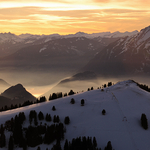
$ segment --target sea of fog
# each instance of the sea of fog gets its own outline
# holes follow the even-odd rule
[[[101,77],[95,80],[81,81],[75,81],[63,84],[59,84],[61,81],[72,76],[68,73],[48,72],[16,72],[10,71],[12,72],[0,72],[0,78],[4,80],[12,86],[17,84],[19,83],[23,85],[26,89],[28,91],[36,97],[45,96],[48,100],[49,95],[55,92],[56,93],[58,92],[67,93],[71,90],[73,90],[75,92],[80,92],[85,91],[89,88],[93,87],[95,89],[102,87],[102,85],[106,84],[109,82],[116,83],[120,81],[131,79],[139,83],[148,85],[149,87],[150,85],[150,81],[148,77],[142,77],[144,78],[138,77],[106,77],[108,78]],[[0,93],[4,92],[8,87],[2,86],[0,88]]]

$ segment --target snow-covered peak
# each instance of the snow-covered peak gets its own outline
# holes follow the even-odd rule
[[[112,37],[123,37],[136,35],[138,32],[136,29],[135,31],[131,32],[125,31],[127,32],[121,32],[117,31],[112,33],[109,35],[107,36]]]
[[[136,87],[137,85],[137,83],[133,80],[124,80],[126,81],[121,81],[116,83],[114,86],[110,87],[110,89],[115,90],[116,89],[117,90],[122,88],[126,88],[128,86],[132,86]]]
[[[91,38],[89,39],[98,37],[107,38],[123,37],[128,36],[135,35],[138,31],[129,32],[121,33],[118,31],[113,33],[109,32],[92,33],[90,34],[82,32],[78,32],[74,34],[62,35],[60,35],[56,33],[57,34],[43,35],[39,35],[25,34],[18,35],[18,36],[9,32],[10,33],[0,33],[0,42],[10,42],[10,41],[14,43],[14,44],[18,42],[32,43],[36,41],[37,40],[44,38],[44,41],[47,42],[53,39],[66,38],[80,37]]]
[[[88,34],[86,33],[82,32],[78,31],[80,32],[75,33],[75,35],[79,35],[80,36]]]
[[[141,30],[137,37],[138,41],[138,45],[144,41],[145,41],[150,38],[150,26],[147,27]]]
[[[43,37],[44,36],[46,35],[38,35],[26,34],[22,34],[18,36],[20,37],[20,38],[25,40],[26,39],[38,39]]]
[[[150,30],[150,26],[147,27],[143,29],[142,28],[140,32],[149,32]]]
[[[30,34],[22,34],[18,36],[21,37],[19,38],[26,39],[28,38],[32,35]]]
[[[0,33],[0,42],[12,41],[15,42],[21,42],[22,40],[16,35],[9,32],[10,33]]]
[[[71,34],[63,36],[61,37],[69,38],[74,37],[78,37],[93,38],[99,37],[106,38],[111,38],[122,37],[135,35],[139,32],[136,30],[132,32],[127,32],[127,31],[122,33],[118,31],[111,33],[112,32],[107,32],[93,33],[89,34],[82,32],[78,32],[75,34]]]

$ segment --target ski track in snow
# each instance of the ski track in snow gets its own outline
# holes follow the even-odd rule
[[[110,90],[110,92],[112,95],[112,101],[113,99],[116,103],[121,115],[122,115],[123,120],[122,120],[125,124],[126,128],[130,138],[135,149],[135,150],[139,150],[136,145],[134,140],[132,136],[132,134],[128,125],[128,121],[126,116],[124,114],[119,104],[119,102],[115,95],[114,96],[114,92],[113,94]]]

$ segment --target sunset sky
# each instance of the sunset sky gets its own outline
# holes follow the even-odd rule
[[[150,0],[0,0],[0,32],[4,33],[5,32],[11,32],[17,34],[27,33],[36,34],[52,34],[56,33],[63,34],[68,34],[75,33],[80,31],[88,33],[106,32],[107,31],[113,32],[118,31],[122,32],[129,31],[139,30],[150,25]]]

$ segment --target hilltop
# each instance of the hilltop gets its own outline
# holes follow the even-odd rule
[[[112,86],[102,89],[93,90],[61,98],[55,100],[32,105],[25,107],[12,110],[0,113],[0,124],[4,124],[8,119],[10,119],[20,112],[24,112],[26,119],[25,124],[24,122],[23,127],[29,127],[29,114],[31,110],[36,110],[37,114],[41,111],[46,117],[46,113],[50,113],[52,117],[55,115],[59,115],[60,120],[63,124],[65,116],[69,116],[70,120],[70,124],[66,126],[66,132],[64,136],[64,140],[61,140],[62,150],[63,148],[63,144],[67,138],[69,142],[74,138],[85,136],[88,137],[96,137],[97,143],[97,147],[103,150],[107,144],[108,141],[111,141],[113,149],[118,150],[149,150],[150,144],[149,142],[150,130],[149,128],[146,130],[141,127],[140,119],[142,113],[146,114],[149,124],[150,112],[149,114],[150,106],[150,93],[143,90],[137,85],[137,83],[131,80],[119,82]],[[47,148],[50,149],[57,142],[55,141],[51,145],[43,144],[39,145],[42,150]],[[5,131],[6,137],[6,143],[8,143],[10,133],[7,131]],[[43,126],[46,122],[48,126],[53,122],[39,121],[38,119],[38,123],[42,122]],[[76,101],[73,105],[70,102],[72,98]],[[81,99],[84,99],[84,106],[81,106]],[[106,110],[106,114],[102,116],[102,111],[104,109]],[[32,148],[29,147],[28,150],[38,149],[37,148],[38,146]],[[56,110],[54,112],[51,108],[55,106]],[[9,149],[6,146],[3,150]],[[21,147],[16,149],[21,150]]]

